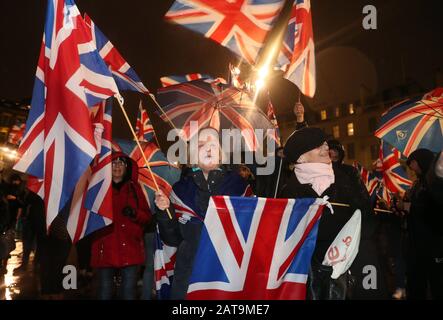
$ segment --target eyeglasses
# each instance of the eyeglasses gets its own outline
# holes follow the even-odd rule
[[[112,162],[112,166],[114,167],[119,166],[125,166],[126,168],[126,163],[124,161],[118,160],[116,160]]]

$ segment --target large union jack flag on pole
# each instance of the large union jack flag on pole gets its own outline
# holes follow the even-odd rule
[[[302,93],[307,96],[314,97],[316,86],[315,53],[310,0],[295,0],[293,6],[285,37],[284,36],[283,44],[278,59],[278,63],[285,72],[285,78],[296,84]]]
[[[65,210],[68,215],[67,222],[67,229],[72,241],[75,243],[83,237],[112,223],[112,166],[112,149],[111,145],[112,137],[112,99],[109,99],[101,103],[94,117],[95,137],[97,148],[99,152],[90,167],[85,172],[76,186],[69,207]]]
[[[27,130],[19,149],[21,156],[14,168],[44,180],[44,195],[48,227],[70,198],[77,183],[97,153],[93,133],[89,108],[103,100],[119,92],[110,72],[98,53],[90,33],[73,0],[50,0],[48,4],[44,35],[36,75],[30,112],[26,126]]]
[[[86,24],[91,30],[93,40],[102,58],[108,66],[113,75],[119,89],[123,91],[125,90],[136,91],[146,94],[149,94],[149,92],[131,66],[126,61],[119,52],[95,24],[88,15],[85,15],[85,20]]]
[[[319,220],[327,201],[323,199],[276,199],[218,196],[211,198],[202,231],[200,244],[196,256],[187,296],[188,299],[305,299],[307,276],[316,241]]]
[[[251,64],[254,64],[268,32],[271,28],[276,18],[282,9],[284,2],[283,0],[177,0],[165,15],[167,20],[180,24],[194,31],[202,34],[228,48]]]

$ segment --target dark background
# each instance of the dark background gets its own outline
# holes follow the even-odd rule
[[[341,103],[358,99],[359,88],[363,85],[369,95],[379,95],[389,89],[406,84],[414,84],[418,91],[429,91],[436,85],[436,79],[443,68],[443,24],[441,16],[441,0],[406,1],[402,0],[311,0],[317,67],[317,91],[314,99],[302,99],[309,111],[315,110],[326,103]],[[198,72],[227,78],[228,62],[237,62],[237,57],[227,49],[186,29],[164,22],[163,17],[173,0],[76,0],[81,13],[86,11],[134,69],[151,92],[155,93],[160,84],[160,76]],[[0,77],[0,98],[19,100],[30,98],[43,30],[46,6],[46,0],[2,1],[0,5],[0,50],[1,54]],[[291,82],[276,78],[269,86],[279,122],[290,114],[294,102],[298,96],[298,90]],[[378,30],[364,30],[362,26],[364,5],[372,4],[377,8]],[[124,123],[121,113],[114,108],[114,137],[129,137],[129,131]],[[140,94],[128,92],[124,94],[131,119],[135,122]],[[150,108],[149,113],[160,130],[167,129],[166,125],[159,122]],[[149,105],[148,98],[143,99]]]

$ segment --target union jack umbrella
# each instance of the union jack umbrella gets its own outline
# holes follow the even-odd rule
[[[266,37],[267,33],[271,28],[276,18],[282,9],[284,1],[282,0],[176,0],[166,14],[165,18],[170,21],[184,26],[194,31],[202,34],[226,47],[246,60],[250,65],[254,63]]]
[[[443,88],[438,88],[417,99],[409,99],[401,102],[391,108],[382,115],[380,124],[374,135],[379,137],[393,146],[406,156],[408,156],[417,149],[421,148],[425,148],[435,152],[440,152],[443,148]]]
[[[216,128],[217,130],[237,128],[241,130],[247,149],[254,152],[259,147],[254,129],[264,129],[263,134],[267,134],[266,129],[276,130],[274,126],[264,113],[256,106],[248,94],[233,87],[224,86],[218,82],[209,82],[200,80],[190,82],[158,89],[158,100],[163,109],[166,114],[176,127],[183,130],[183,139],[188,140],[191,138],[191,121],[198,121],[198,129],[210,126]],[[160,115],[162,119],[166,121],[166,115]]]
[[[140,142],[144,153],[155,176],[155,178],[160,189],[169,197],[174,183],[180,179],[180,170],[174,165],[168,162],[168,160],[155,143],[151,142]],[[138,179],[150,208],[153,208],[154,199],[156,188],[149,169],[145,167],[145,162],[135,141],[119,139],[114,139],[112,147],[114,151],[120,151],[132,158],[139,165],[139,174]]]

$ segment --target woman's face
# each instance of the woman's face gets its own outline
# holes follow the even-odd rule
[[[116,159],[112,161],[112,177],[113,181],[118,183],[118,182],[122,181],[126,173],[126,163],[121,160],[117,159]]]
[[[331,163],[331,159],[329,153],[329,148],[327,142],[324,142],[322,145],[308,152],[307,152],[301,156],[301,159],[303,163],[322,163],[329,164]]]

